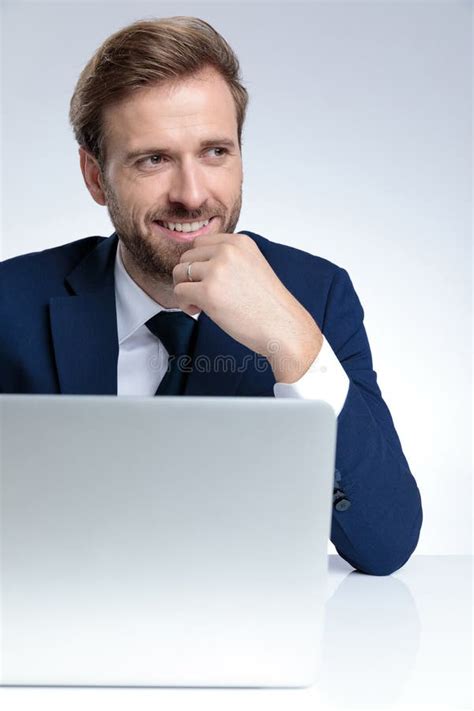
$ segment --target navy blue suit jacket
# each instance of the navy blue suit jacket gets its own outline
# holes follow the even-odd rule
[[[419,491],[401,447],[389,410],[382,397],[373,368],[370,348],[363,323],[364,313],[347,271],[324,259],[246,231],[253,238],[281,281],[313,317],[350,378],[348,396],[338,419],[336,466],[337,485],[346,498],[345,510],[337,510],[337,495],[333,505],[331,539],[340,555],[355,568],[367,574],[385,575],[397,570],[408,560],[418,541],[422,520],[422,509]],[[118,344],[114,284],[114,261],[118,240],[115,233],[108,238],[93,236],[58,247],[9,259],[0,264],[0,393],[79,394],[117,394]],[[194,357],[231,356],[237,364],[247,363],[246,367],[220,368],[214,373],[205,368],[195,369],[188,377],[185,396],[273,396],[274,375],[266,359],[256,360],[254,353],[225,333],[204,312],[200,315]]]

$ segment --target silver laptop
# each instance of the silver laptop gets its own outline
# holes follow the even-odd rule
[[[121,397],[4,395],[0,397],[1,533],[1,684],[6,685],[83,685],[227,687],[306,687],[317,681],[326,583],[337,425],[336,413],[326,402],[292,399],[220,397]]]

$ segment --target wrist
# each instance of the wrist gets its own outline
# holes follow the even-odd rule
[[[314,320],[310,317],[312,323],[307,324],[301,335],[292,335],[291,340],[287,342],[275,340],[268,343],[268,352],[266,356],[271,366],[276,382],[287,383],[293,383],[299,380],[309,369],[321,350],[323,343],[323,335]]]

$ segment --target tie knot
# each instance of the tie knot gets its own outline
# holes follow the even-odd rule
[[[197,324],[195,319],[182,311],[165,311],[163,310],[148,320],[145,324],[150,331],[161,340],[169,354],[177,356],[181,355],[190,354],[192,346],[192,337]]]

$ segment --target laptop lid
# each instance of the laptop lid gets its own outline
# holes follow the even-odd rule
[[[293,399],[212,397],[125,397],[0,395],[1,535],[1,668],[1,684],[279,687],[308,686],[315,681],[319,661],[322,619],[326,582],[337,424],[335,412],[326,402]]]

